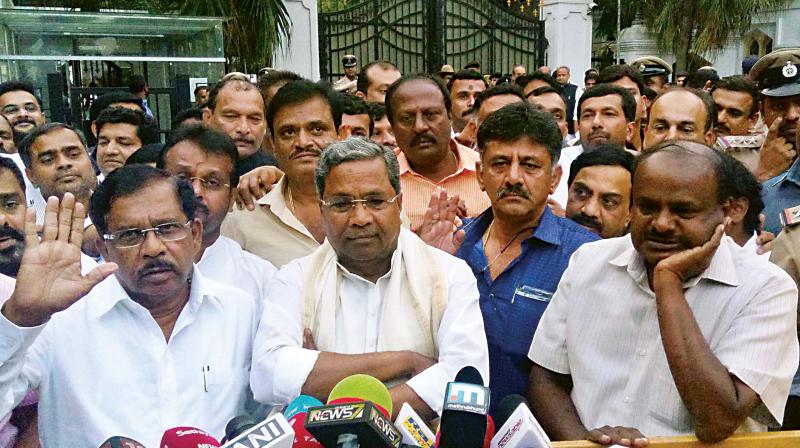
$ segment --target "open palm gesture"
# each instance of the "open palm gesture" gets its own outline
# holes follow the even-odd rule
[[[14,292],[3,308],[3,314],[10,320],[20,326],[34,326],[43,324],[55,313],[67,308],[89,292],[94,286],[118,269],[115,263],[106,263],[100,265],[84,276],[81,272],[81,251],[85,214],[84,206],[76,201],[72,194],[66,193],[61,203],[55,196],[48,199],[45,214],[42,239],[36,233],[35,211],[31,208],[27,211],[24,230],[25,246]]]

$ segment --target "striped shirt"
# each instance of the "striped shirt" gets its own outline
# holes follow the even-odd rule
[[[436,183],[414,171],[410,166],[405,154],[400,152],[397,157],[399,163],[401,187],[403,194],[403,209],[410,219],[412,229],[416,229],[422,224],[425,212],[427,211],[431,193],[438,187],[446,188],[450,196],[458,195],[466,204],[468,217],[473,217],[478,215],[490,206],[490,201],[486,193],[481,190],[477,181],[476,164],[479,160],[479,154],[475,151],[458,144],[455,140],[450,139],[450,148],[456,155],[458,165],[455,172]]]
[[[660,335],[655,296],[650,288],[643,259],[634,248],[629,236],[586,243],[575,252],[551,302],[541,320],[530,348],[529,359],[546,369],[571,376],[574,385],[571,397],[583,425],[590,429],[606,425],[635,427],[648,437],[693,433],[693,421],[679,394],[669,368]],[[789,276],[778,267],[740,247],[730,237],[724,237],[707,270],[685,283],[685,298],[712,352],[729,371],[758,394],[761,401],[739,430],[747,432],[766,430],[765,426],[780,426],[792,379],[798,364],[798,344],[796,330],[797,289]]]

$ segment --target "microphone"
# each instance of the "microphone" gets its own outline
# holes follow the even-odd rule
[[[246,415],[234,417],[226,426],[226,442],[221,448],[292,448],[295,434],[285,417],[281,414],[274,414],[263,421],[255,424],[253,419]]]
[[[121,436],[112,436],[101,444],[98,448],[146,448],[141,443],[137,441],[127,437]]]
[[[307,413],[308,409],[312,407],[323,406],[322,402],[316,398],[308,395],[300,395],[289,403],[283,413],[287,420],[291,420],[295,415],[302,413]]]
[[[160,443],[160,448],[205,448],[220,447],[220,442],[204,431],[193,427],[178,427],[165,430]]]
[[[418,415],[408,403],[403,403],[400,411],[395,421],[395,426],[401,434],[403,444],[425,448],[433,448],[435,445],[435,435],[425,423],[422,418]]]
[[[487,417],[490,400],[490,390],[483,386],[483,380],[481,375],[475,367],[466,366],[458,372],[453,382],[448,383],[442,412],[438,448],[482,448],[487,431]]]
[[[550,448],[550,440],[532,414],[524,397],[517,395],[509,395],[502,400],[498,406],[497,412],[498,422],[502,423],[496,434],[491,441],[490,448]]]
[[[322,448],[323,446],[306,430],[305,425],[307,414],[306,412],[302,412],[295,415],[289,419],[289,423],[295,434],[294,441],[292,447],[295,448]]]
[[[403,438],[388,418],[392,411],[391,395],[385,385],[374,377],[358,374],[343,379],[332,389],[327,405],[309,409],[305,425],[306,429],[325,447],[347,448],[360,446],[372,448],[397,447]]]

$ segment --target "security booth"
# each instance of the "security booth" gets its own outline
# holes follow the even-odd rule
[[[223,76],[225,67],[223,40],[223,18],[149,14],[143,11],[109,12],[84,12],[22,7],[0,7],[0,82],[15,79],[25,80],[33,84],[42,101],[48,120],[66,122],[83,129],[88,138],[91,134],[88,126],[89,108],[98,95],[117,90],[127,91],[127,81],[133,75],[143,75],[151,88],[147,100],[160,129],[165,132],[171,128],[171,118],[180,110],[191,106],[194,86],[198,84],[213,84]]]

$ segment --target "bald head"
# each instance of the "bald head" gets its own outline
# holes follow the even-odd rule
[[[705,92],[694,89],[682,88],[673,88],[658,96],[652,105],[649,114],[649,121],[645,130],[644,145],[645,150],[667,140],[686,140],[709,145],[713,144],[716,138],[713,129],[716,113],[713,99]]]

